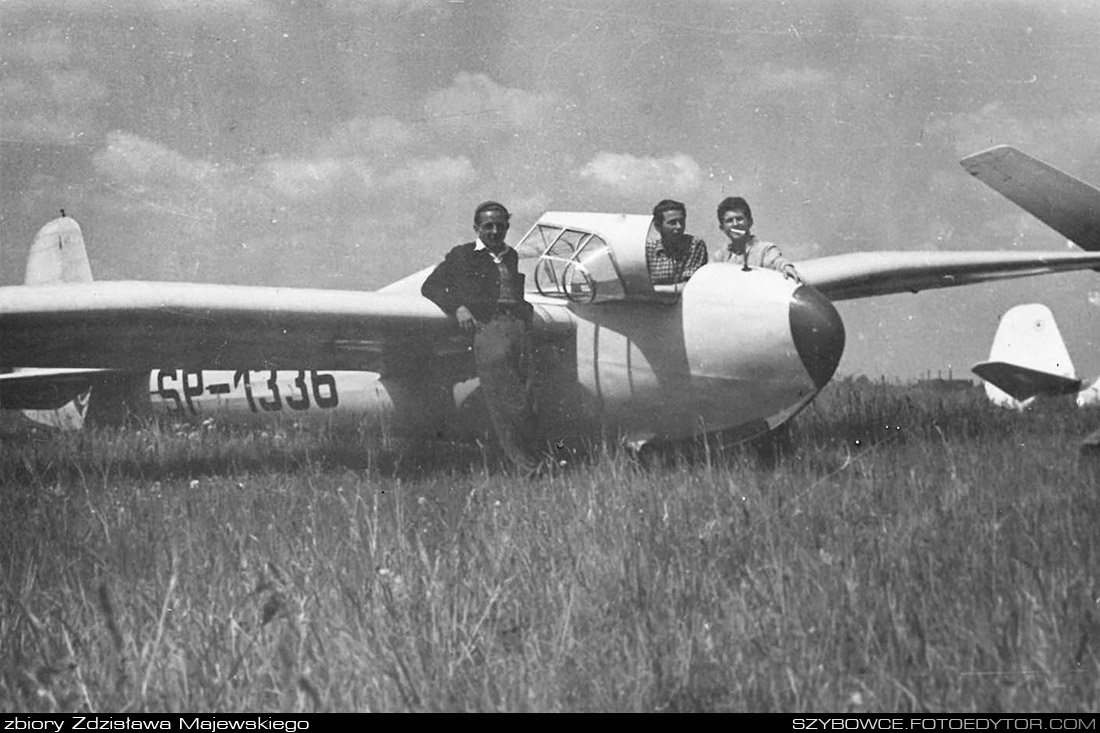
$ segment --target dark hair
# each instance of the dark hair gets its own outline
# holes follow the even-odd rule
[[[751,209],[747,201],[741,197],[727,197],[720,202],[717,208],[717,217],[720,224],[724,213],[728,211],[742,211],[751,223],[753,220]]]
[[[683,203],[669,199],[663,199],[653,209],[653,216],[655,221],[660,224],[664,224],[663,214],[668,211],[680,211],[686,215],[686,207]]]
[[[486,201],[478,206],[475,211],[474,218],[474,226],[478,226],[480,222],[480,217],[482,213],[491,210],[498,210],[502,212],[507,220],[510,220],[510,215],[507,209],[501,204],[495,201]]]

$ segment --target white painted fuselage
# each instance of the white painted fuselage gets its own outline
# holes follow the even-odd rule
[[[572,305],[567,312],[575,325],[576,377],[582,405],[597,413],[601,429],[629,439],[679,439],[717,430],[744,429],[751,435],[778,425],[807,403],[820,389],[802,359],[792,336],[791,309],[795,286],[772,271],[742,272],[734,266],[713,265],[700,270],[684,289],[680,301],[674,304]],[[822,337],[836,341],[836,360],[843,346],[843,328],[837,316]],[[831,305],[822,299],[826,309],[835,315]]]
[[[533,296],[541,325],[534,338],[535,393],[541,431],[547,440],[601,434],[632,440],[680,439],[718,430],[742,430],[747,438],[783,423],[812,399],[831,374],[843,347],[843,327],[830,303],[821,296],[806,306],[806,292],[770,270],[745,271],[724,264],[705,267],[685,287],[676,303],[583,304]],[[478,405],[476,378],[465,382],[388,378],[366,371],[284,370],[155,370],[148,376],[148,391],[154,414],[175,419],[252,423],[277,421],[366,423],[403,436],[459,438],[482,433],[489,428]],[[817,314],[807,337],[817,340],[825,374],[811,375],[793,332],[801,322],[791,314],[801,304]]]

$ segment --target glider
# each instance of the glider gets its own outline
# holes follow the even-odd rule
[[[1086,240],[1083,252],[864,252],[799,261],[806,285],[797,285],[770,270],[748,269],[732,263],[710,263],[672,291],[650,283],[644,252],[652,217],[616,213],[546,212],[517,244],[529,301],[534,305],[536,402],[540,433],[549,441],[600,434],[635,444],[677,440],[720,431],[731,440],[749,439],[782,425],[812,401],[831,379],[843,353],[846,332],[832,301],[973,284],[1015,277],[1100,268],[1100,241]],[[21,391],[18,368],[65,369],[69,383],[84,369],[90,383],[106,374],[149,373],[169,366],[178,407],[185,412],[213,396],[213,388],[253,392],[238,403],[258,412],[292,414],[295,406],[317,405],[316,377],[335,372],[366,374],[358,413],[409,436],[456,438],[482,429],[470,343],[449,318],[419,292],[431,266],[375,292],[169,282],[91,281],[79,227],[66,217],[45,225],[31,249],[47,252],[32,284],[0,288],[0,367],[9,371],[0,381],[0,407]],[[157,400],[156,382],[145,381],[147,395]],[[228,381],[208,376],[214,370],[236,375]]]

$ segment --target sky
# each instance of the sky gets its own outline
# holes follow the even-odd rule
[[[752,0],[525,1],[460,0],[0,0],[0,285],[21,283],[27,248],[38,228],[62,209],[82,225],[96,279],[134,279],[373,289],[436,262],[452,246],[472,238],[472,210],[481,200],[498,199],[511,209],[514,244],[545,209],[648,213],[659,199],[673,197],[688,204],[688,231],[720,246],[714,207],[723,196],[742,195],[752,203],[756,232],[794,260],[864,250],[1066,250],[1066,240],[965,173],[958,158],[997,144],[1010,144],[1084,180],[1100,185],[1100,9],[1094,0]],[[1080,375],[1100,376],[1100,274],[1087,272],[837,303],[849,336],[840,374],[907,379],[936,374],[967,378],[970,366],[986,358],[1000,314],[1015,304],[1042,301],[1052,308]]]

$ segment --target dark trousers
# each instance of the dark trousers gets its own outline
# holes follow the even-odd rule
[[[474,336],[474,352],[482,394],[495,434],[506,456],[520,470],[529,471],[537,466],[533,440],[534,424],[532,401],[529,327],[523,318],[511,315],[498,314],[481,324]]]

